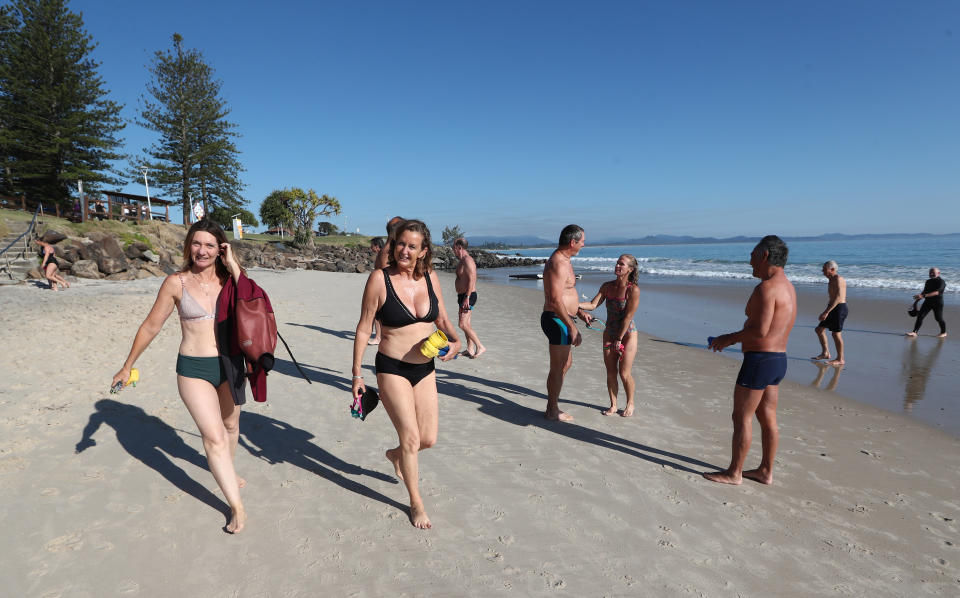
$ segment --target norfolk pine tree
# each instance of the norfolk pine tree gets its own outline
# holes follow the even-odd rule
[[[235,124],[227,120],[230,110],[220,96],[221,82],[215,79],[213,68],[205,62],[201,53],[194,49],[184,49],[182,36],[173,34],[173,50],[155,52],[150,71],[153,78],[147,86],[149,97],[141,97],[142,107],[138,124],[159,134],[159,141],[144,151],[149,159],[142,161],[153,171],[156,184],[166,192],[181,199],[185,225],[189,220],[191,195],[203,201],[206,213],[228,221],[231,214],[240,213],[247,224],[257,224],[252,214],[243,208],[245,202],[240,196],[243,186],[239,178],[243,168],[238,159],[239,151],[234,142],[238,135]]]
[[[121,159],[118,149],[122,143],[116,136],[124,126],[120,116],[121,106],[109,100],[97,71],[99,64],[89,56],[96,46],[85,30],[81,16],[68,10],[66,0],[17,0],[2,9],[0,16],[0,187],[7,193],[24,194],[34,199],[67,205],[76,181],[82,179],[89,190],[95,190],[103,185],[120,183],[110,162]]]

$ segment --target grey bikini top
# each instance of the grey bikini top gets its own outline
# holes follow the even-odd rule
[[[178,274],[182,287],[182,295],[179,307],[179,316],[181,321],[198,321],[214,319],[215,315],[210,313],[194,298],[191,295],[186,288],[182,274]]]

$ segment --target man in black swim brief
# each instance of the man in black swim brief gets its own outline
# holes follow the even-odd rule
[[[453,244],[453,252],[459,261],[456,270],[455,288],[458,293],[457,298],[459,316],[458,326],[463,330],[466,341],[464,350],[462,354],[474,359],[486,351],[472,325],[472,311],[477,301],[477,270],[475,261],[467,251],[468,241],[462,237],[456,239]]]
[[[828,280],[828,303],[826,308],[818,317],[819,323],[815,329],[821,346],[821,353],[810,359],[817,360],[829,360],[828,365],[841,366],[845,364],[844,345],[842,337],[843,324],[848,314],[848,308],[846,302],[846,283],[844,278],[838,274],[838,266],[835,261],[831,260],[823,263],[822,272]],[[830,330],[835,344],[837,355],[836,359],[830,360],[830,353],[827,339],[826,330]]]
[[[579,309],[579,296],[575,287],[576,279],[572,266],[571,258],[578,254],[586,242],[583,228],[571,223],[561,231],[557,248],[544,265],[543,284],[545,298],[541,320],[541,326],[549,342],[550,367],[547,379],[547,403],[545,418],[555,421],[572,421],[573,417],[559,409],[559,397],[566,373],[572,365],[572,346],[580,346],[582,338],[569,314],[576,313],[587,322],[591,317]]]

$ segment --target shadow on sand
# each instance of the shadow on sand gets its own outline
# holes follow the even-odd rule
[[[222,513],[228,523],[231,514],[229,505],[204,486],[193,479],[170,459],[180,459],[209,472],[206,457],[193,448],[186,445],[175,429],[156,416],[149,415],[142,408],[110,399],[102,399],[95,403],[96,410],[90,415],[89,420],[83,431],[81,440],[76,444],[76,452],[80,453],[96,445],[93,436],[103,423],[113,428],[121,445],[129,454],[157,472],[178,489]]]
[[[303,363],[299,363],[300,367],[307,375],[311,382],[315,382],[333,387],[339,390],[349,393],[351,389],[351,380],[344,377],[336,370],[311,365]],[[293,378],[302,380],[303,378],[292,361],[281,359],[276,359],[273,368],[268,375],[276,373],[293,377]]]
[[[502,395],[465,386],[458,382],[468,382],[504,392],[547,399],[544,394],[519,385],[481,378],[444,369],[437,369],[437,390],[444,395],[479,404],[479,411],[508,423],[520,426],[532,426],[576,440],[617,451],[653,463],[689,473],[700,474],[701,470],[695,470],[685,464],[706,468],[711,471],[722,469],[712,464],[622,438],[572,422],[562,423],[545,420],[542,410],[530,408],[508,399]],[[600,410],[596,405],[563,400],[567,404],[574,404]]]
[[[353,330],[338,331],[314,325],[294,323],[292,322],[285,322],[286,325],[302,327],[318,331],[324,334],[330,335],[347,340],[353,341],[355,337],[355,331]]]
[[[400,483],[393,476],[370,470],[348,463],[312,442],[314,435],[290,424],[258,413],[243,411],[240,417],[240,446],[245,448],[254,456],[271,464],[288,463],[315,474],[345,489],[367,498],[373,499],[408,513],[407,506],[343,475],[362,475],[394,484]]]

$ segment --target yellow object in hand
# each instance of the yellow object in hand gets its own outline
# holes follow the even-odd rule
[[[437,357],[439,350],[448,345],[448,339],[444,333],[440,330],[436,330],[421,344],[420,349],[421,352],[425,357],[432,358]]]
[[[132,367],[130,375],[125,385],[131,385],[135,387],[137,382],[139,381],[139,370]]]

